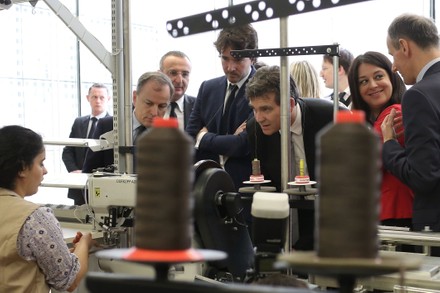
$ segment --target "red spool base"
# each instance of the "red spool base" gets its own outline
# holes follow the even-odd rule
[[[203,260],[203,255],[196,250],[191,248],[184,250],[150,250],[133,247],[128,250],[121,258],[128,261],[143,262],[194,262]]]

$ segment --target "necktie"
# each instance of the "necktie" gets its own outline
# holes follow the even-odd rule
[[[145,130],[146,129],[145,126],[141,125],[136,128],[135,133],[133,140],[133,144],[136,144],[136,142],[139,137]]]
[[[88,133],[87,138],[92,138],[96,128],[96,124],[98,119],[95,117],[91,117],[90,120],[92,121],[90,129]]]
[[[176,106],[177,108],[177,103],[175,102],[171,102],[171,108],[169,117],[172,117],[177,118],[177,116],[175,112]]]
[[[350,96],[346,99],[344,99],[344,98],[346,94],[346,92],[341,92],[338,94],[339,102],[340,102],[346,106],[349,107],[349,106],[351,102],[351,96]],[[334,101],[334,93],[333,92],[330,96],[332,101],[333,99]]]
[[[133,143],[133,145],[135,146],[137,142],[137,141],[140,137],[142,133],[146,130],[146,127],[142,125],[141,125],[137,127],[134,132]],[[135,156],[133,156],[133,172],[136,172],[136,160]],[[135,147],[134,147],[132,151],[133,155],[135,155],[136,151],[135,152]]]
[[[349,105],[351,101],[351,96],[350,96],[346,99],[344,99],[344,98],[346,94],[345,92],[341,92],[340,94],[339,92],[339,101],[345,105],[345,106],[349,107]]]
[[[235,97],[236,91],[238,90],[238,86],[236,85],[231,84],[229,87],[229,94],[225,105],[220,127],[220,134],[227,134],[229,131],[230,111],[231,106],[233,101]]]
[[[343,91],[344,92],[340,92],[339,95],[339,99],[341,102],[344,101],[344,97],[346,93]]]

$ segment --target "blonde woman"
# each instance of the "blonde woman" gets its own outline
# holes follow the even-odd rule
[[[300,97],[307,98],[320,98],[321,94],[320,86],[318,78],[318,74],[316,70],[310,62],[305,60],[300,61],[295,61],[291,63],[290,68],[290,72],[291,76],[294,80],[297,85],[299,91]]]

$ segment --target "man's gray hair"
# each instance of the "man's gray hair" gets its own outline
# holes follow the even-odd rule
[[[439,46],[439,37],[437,28],[433,20],[429,18],[420,15],[405,13],[395,18],[388,28],[388,36],[394,48],[398,49],[400,46],[399,39],[404,38],[411,40],[418,46],[423,49],[431,48],[435,48]]]
[[[158,82],[159,84],[166,85],[170,88],[170,96],[171,98],[174,94],[175,90],[171,80],[170,79],[167,75],[159,71],[150,71],[152,72],[147,72],[143,74],[139,77],[136,90],[139,93],[144,84],[151,80]]]

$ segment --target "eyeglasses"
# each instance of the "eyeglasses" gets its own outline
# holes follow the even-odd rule
[[[175,70],[171,70],[167,72],[167,75],[171,77],[176,77],[180,75],[183,77],[181,78],[189,78],[190,74],[190,72],[186,71],[179,71]]]

